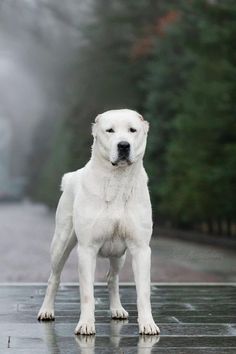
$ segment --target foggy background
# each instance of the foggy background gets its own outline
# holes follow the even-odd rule
[[[46,281],[49,273],[49,246],[53,234],[55,209],[60,193],[59,188],[61,177],[64,173],[82,167],[90,155],[91,138],[90,129],[96,115],[108,109],[130,108],[138,111],[151,123],[145,165],[150,178],[149,186],[151,194],[155,227],[152,245],[152,281],[236,281],[235,239],[236,235],[235,215],[236,211],[236,138],[235,81],[236,73],[234,44],[236,33],[236,5],[234,1],[206,0],[183,2],[156,0],[111,0],[72,0],[68,1],[48,0],[0,0],[0,262],[1,268],[0,281]],[[62,276],[64,281],[77,281],[76,256],[74,251]],[[107,266],[106,261],[99,259],[96,280],[104,281]],[[129,258],[120,280],[128,281],[133,280]]]
[[[63,116],[69,89],[67,83],[70,79],[70,67],[78,50],[81,40],[80,26],[85,15],[88,1],[71,1],[67,3],[62,1],[11,1],[1,1],[0,8],[0,114],[1,120],[6,121],[11,135],[10,142],[10,172],[11,176],[28,178],[29,172],[29,157],[34,147],[34,137],[42,121],[46,120],[45,129],[49,129],[52,135],[53,130]]]

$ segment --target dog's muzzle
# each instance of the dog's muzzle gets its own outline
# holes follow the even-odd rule
[[[118,165],[120,161],[127,162],[128,164],[132,163],[130,161],[130,143],[126,141],[122,141],[117,144],[118,156],[117,160],[113,163],[112,163],[114,166]]]
[[[118,159],[121,160],[128,160],[130,152],[130,144],[126,141],[123,141],[119,142],[117,146],[118,150]]]

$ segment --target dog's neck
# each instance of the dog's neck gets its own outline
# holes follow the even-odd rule
[[[124,166],[113,166],[110,161],[106,160],[93,150],[91,158],[89,163],[90,171],[94,171],[93,176],[98,187],[99,193],[104,194],[104,198],[106,202],[110,202],[120,197],[127,201],[130,197],[134,190],[140,176],[144,170],[143,165],[142,159],[140,159],[130,165]]]

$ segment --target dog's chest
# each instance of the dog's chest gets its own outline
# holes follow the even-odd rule
[[[103,198],[106,202],[107,203],[114,203],[118,205],[118,208],[123,205],[128,201],[132,194],[134,187],[134,181],[126,176],[125,177],[124,175],[122,179],[119,175],[117,175],[110,178],[106,178],[104,179],[103,190]]]
[[[125,253],[126,249],[127,248],[125,243],[124,240],[119,237],[111,239],[109,239],[105,241],[99,251],[99,256],[104,257],[119,257],[123,255]]]
[[[104,257],[113,256],[120,256],[125,253],[126,247],[126,243],[125,241],[128,236],[129,231],[128,228],[128,216],[124,214],[124,210],[118,210],[109,213],[109,210],[104,221],[103,225],[106,225],[103,236],[103,243],[99,251],[99,255]]]

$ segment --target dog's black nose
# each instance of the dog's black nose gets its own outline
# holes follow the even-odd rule
[[[128,152],[130,149],[130,144],[126,141],[122,141],[118,143],[118,150],[124,152]]]

